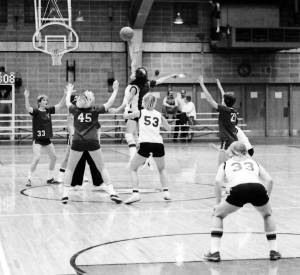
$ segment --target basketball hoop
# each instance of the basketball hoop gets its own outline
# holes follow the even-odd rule
[[[62,56],[66,53],[76,50],[79,44],[79,39],[77,34],[72,27],[72,15],[71,0],[34,0],[35,10],[35,20],[36,30],[32,38],[33,49],[51,55],[52,59],[52,65],[55,66],[61,65]],[[55,28],[55,33],[52,32]]]
[[[61,59],[62,61],[62,57],[64,53],[59,51],[59,49],[53,49],[51,52],[52,61],[52,65],[54,66],[58,66],[62,64]]]

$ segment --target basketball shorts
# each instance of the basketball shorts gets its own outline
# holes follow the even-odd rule
[[[152,156],[155,157],[162,157],[165,155],[164,146],[162,143],[154,143],[142,142],[144,143],[140,143],[139,150],[138,149],[138,154],[146,158],[147,158],[151,155],[149,154],[152,153]]]
[[[133,120],[137,122],[139,121],[139,120],[138,116],[137,118],[131,119],[129,120]],[[128,111],[128,114],[132,113],[132,111]],[[127,123],[128,119],[125,119],[125,123]]]
[[[36,144],[38,144],[42,146],[46,146],[52,143],[50,139],[35,139],[34,142]]]
[[[221,140],[221,144],[220,149],[222,149],[227,150],[229,146],[230,146],[233,141],[234,143],[234,140]]]
[[[73,140],[71,145],[71,149],[75,151],[81,151],[79,152],[88,151],[94,151],[100,149],[100,145],[98,140],[88,140],[84,141],[78,140]]]
[[[232,205],[239,207],[243,207],[244,204],[250,203],[254,206],[258,206],[257,207],[265,205],[269,200],[269,198],[267,192],[265,188],[262,184],[258,183],[246,183],[244,184],[240,184],[235,186],[231,188],[229,194],[226,199],[226,203],[227,202]]]

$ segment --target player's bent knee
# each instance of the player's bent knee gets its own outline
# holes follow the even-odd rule
[[[131,146],[136,145],[135,139],[133,134],[129,133],[125,133],[125,138],[128,145]]]

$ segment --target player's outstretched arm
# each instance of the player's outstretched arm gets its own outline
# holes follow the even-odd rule
[[[273,184],[273,180],[269,173],[265,170],[265,168],[260,165],[259,166],[259,175],[261,179],[266,185],[266,189],[269,196],[270,196],[271,192],[272,192]]]
[[[216,101],[214,100],[209,92],[206,87],[204,83],[203,75],[200,75],[198,79],[198,81],[205,95],[206,99],[211,106],[212,108],[217,109],[218,109],[218,105]]]
[[[172,74],[170,74],[159,78],[159,79],[156,80],[156,85],[162,84],[163,83],[169,79],[172,78],[176,79],[175,78],[179,77],[180,74],[176,73]]]
[[[64,93],[63,96],[58,104],[55,105],[55,110],[56,112],[62,108],[66,105],[66,99],[67,91],[68,90],[64,89]]]
[[[30,92],[29,91],[26,87],[24,93],[25,103],[25,107],[27,111],[27,112],[31,113],[33,112],[33,108],[30,106],[29,99]]]
[[[222,100],[222,105],[225,105],[224,100],[224,96],[225,92],[221,84],[221,83],[218,78],[216,80],[218,88],[221,94]]]
[[[71,95],[74,91],[74,85],[70,83],[68,83],[65,88],[64,90],[65,96],[65,102],[68,109],[72,104],[71,101]]]
[[[118,80],[115,80],[113,83],[112,88],[113,86],[113,91],[110,97],[107,102],[103,104],[106,110],[108,111],[109,109],[113,104],[115,100],[118,93],[119,88],[119,84]]]
[[[171,126],[168,122],[165,117],[161,116],[162,122],[162,127],[167,131],[171,131]]]

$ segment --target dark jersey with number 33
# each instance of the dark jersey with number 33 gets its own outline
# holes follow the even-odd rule
[[[46,109],[45,111],[41,111],[37,108],[33,108],[33,112],[29,114],[32,115],[32,128],[33,140],[44,140],[49,139],[53,136],[52,127],[51,114],[55,114],[55,108],[56,107],[52,106],[47,108]]]
[[[100,148],[99,142],[98,135],[97,131],[100,126],[98,120],[98,115],[101,113],[106,113],[106,109],[105,109],[104,105],[98,107],[84,108],[79,108],[73,105],[69,107],[69,112],[73,114],[74,118],[74,133],[72,143],[72,149],[78,151],[82,151],[86,150],[89,151],[96,150]]]
[[[238,122],[237,113],[234,108],[232,108],[222,105],[218,105],[218,109],[217,110],[219,113],[218,121],[220,138],[222,141],[226,141],[230,143],[237,140],[237,135],[236,137],[237,130],[235,126],[236,126]]]

